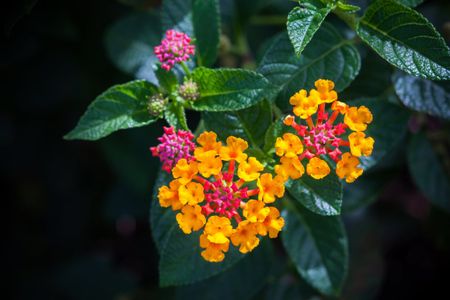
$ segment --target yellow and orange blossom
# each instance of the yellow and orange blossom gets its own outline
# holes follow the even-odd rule
[[[231,136],[227,138],[226,143],[227,141],[227,146],[223,147],[221,147],[219,153],[222,160],[227,161],[234,160],[238,162],[242,162],[243,161],[247,158],[247,154],[243,153],[248,147],[248,143],[244,140],[243,139],[232,136]]]
[[[240,246],[239,250],[242,253],[247,253],[251,251],[259,245],[259,239],[257,236],[258,232],[257,229],[256,224],[250,222],[247,220],[239,223],[237,228],[235,232],[231,236],[231,240],[234,246]]]
[[[184,233],[189,234],[193,231],[197,231],[203,227],[206,222],[206,218],[201,212],[201,207],[197,205],[193,206],[187,205],[182,208],[181,213],[176,214],[176,219],[180,227]]]
[[[323,79],[319,79],[314,83],[315,87],[308,92],[304,89],[299,90],[288,100],[293,106],[293,115],[287,115],[283,120],[283,124],[293,129],[296,133],[284,133],[282,137],[277,138],[275,144],[275,152],[280,158],[280,163],[276,165],[274,169],[276,174],[285,181],[299,179],[305,172],[311,177],[318,180],[325,178],[332,170],[329,164],[330,159],[340,166],[335,170],[339,177],[349,182],[353,181],[364,172],[359,166],[359,157],[372,155],[375,140],[363,132],[373,120],[373,115],[366,106],[350,106],[338,99],[338,95],[334,88],[334,81]],[[342,152],[350,152],[351,158]],[[349,149],[342,150],[343,146]]]
[[[339,177],[339,178],[343,179],[345,178],[346,183],[351,183],[355,181],[363,172],[363,169],[362,169],[358,167],[359,163],[358,159],[347,152],[343,154],[342,158],[337,164],[336,168],[336,172]]]
[[[293,157],[297,157],[299,154],[303,152],[303,146],[299,137],[291,133],[285,133],[282,138],[278,137],[275,144],[276,154],[279,156]]]
[[[269,207],[270,211],[268,215],[263,222],[257,224],[258,232],[260,235],[264,236],[268,234],[270,238],[276,238],[283,227],[285,223],[284,219],[281,217],[279,211],[274,207]]]
[[[330,172],[330,168],[327,163],[323,160],[317,157],[312,157],[314,158],[311,158],[307,165],[307,174],[314,178],[315,179],[321,179],[328,175]]]
[[[290,104],[294,106],[293,110],[294,114],[298,116],[303,119],[306,119],[312,115],[317,112],[318,107],[320,98],[316,96],[317,97],[308,97],[307,95],[307,91],[302,89],[297,93],[292,96],[289,100]]]
[[[284,181],[282,177],[277,175],[273,178],[271,173],[266,173],[261,175],[257,182],[257,187],[258,185],[259,191],[258,200],[263,201],[266,203],[271,203],[275,201],[276,197],[281,198],[284,194],[285,190]]]
[[[347,111],[344,118],[344,122],[351,130],[358,131],[362,131],[366,130],[368,124],[372,123],[373,118],[372,114],[368,108],[364,106],[361,106],[357,108],[355,107],[350,107]]]

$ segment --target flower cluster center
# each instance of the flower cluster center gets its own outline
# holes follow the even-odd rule
[[[339,148],[341,146],[345,143],[341,137],[346,131],[346,125],[342,123],[333,126],[333,118],[328,119],[328,114],[325,113],[318,117],[317,124],[310,127],[298,125],[296,130],[299,135],[303,137],[304,145],[306,149],[301,156],[309,159],[318,156],[328,154],[334,161],[338,161],[340,158],[342,153]],[[320,109],[323,109],[324,104],[322,104]]]
[[[205,185],[205,196],[206,204],[202,208],[202,212],[207,216],[213,213],[224,216],[230,219],[234,217],[240,219],[238,211],[243,200],[245,200],[249,198],[247,194],[248,187],[240,188],[237,183],[232,181],[234,174],[229,174],[229,173],[224,176],[218,175],[215,181]],[[227,180],[223,177],[228,177],[232,180]]]

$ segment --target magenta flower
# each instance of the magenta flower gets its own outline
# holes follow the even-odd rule
[[[157,57],[162,64],[162,68],[168,71],[177,63],[189,60],[190,56],[195,54],[195,46],[190,44],[191,42],[191,38],[187,34],[173,30],[166,30],[165,36],[160,45],[154,47],[154,52]]]
[[[193,143],[194,135],[189,131],[180,130],[176,131],[173,127],[163,127],[165,133],[158,139],[161,143],[159,145],[150,148],[153,156],[158,157],[162,163],[162,169],[169,173],[179,160],[184,158],[189,161],[193,158],[192,154],[196,145]]]

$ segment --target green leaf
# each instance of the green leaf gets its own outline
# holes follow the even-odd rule
[[[276,139],[282,135],[283,131],[286,127],[283,123],[283,117],[281,117],[271,124],[269,128],[267,130],[264,139],[264,149],[263,147],[264,152],[269,153],[274,153],[275,151],[275,145]]]
[[[339,9],[345,12],[349,13],[353,13],[359,11],[361,8],[358,6],[353,5],[346,3],[344,3],[340,1],[339,0],[336,4]]]
[[[225,141],[228,136],[237,136],[242,138],[249,142],[250,145],[257,146],[261,146],[263,143],[265,134],[271,123],[272,114],[270,102],[266,100],[258,103],[256,105],[249,108],[232,112],[223,112],[219,113],[209,112],[205,112],[202,114],[206,129],[211,130],[216,132],[221,140]]]
[[[177,288],[176,299],[187,299],[206,300],[213,299],[217,300],[242,299],[252,299],[255,295],[263,286],[271,275],[275,265],[274,253],[267,236],[254,251],[248,254],[240,261],[233,266],[228,270],[211,278],[196,284]]]
[[[423,2],[425,0],[394,0],[397,2],[406,6],[411,7],[415,7]]]
[[[240,253],[236,247],[231,246],[224,260],[220,263],[211,263],[204,260],[200,254],[204,249],[200,248],[199,242],[200,232],[196,232],[189,235],[184,234],[175,222],[173,226],[168,229],[168,237],[166,242],[161,251],[161,256],[159,265],[160,277],[160,286],[164,287],[169,286],[191,284],[203,280],[227,270],[244,256]]]
[[[321,216],[313,213],[304,208],[300,205],[296,205],[291,211],[283,210],[283,216],[286,222],[281,234],[283,245],[294,263],[298,272],[306,281],[323,294],[338,296],[346,277],[348,268],[348,246],[346,234],[343,224],[338,216]]]
[[[393,65],[409,74],[437,80],[446,80],[450,79],[450,50],[443,39],[432,25],[420,14],[414,10],[397,3],[391,0],[378,0],[371,4],[358,24],[357,29],[358,35],[383,58]]]
[[[314,1],[302,2],[300,7],[296,7],[289,13],[287,23],[287,29],[290,40],[294,48],[296,54],[300,56],[305,47],[309,43],[316,32],[320,27],[325,18],[333,8],[333,5],[329,4],[325,4],[318,0]]]
[[[394,75],[393,79],[396,93],[403,104],[409,108],[417,111],[424,112],[430,115],[446,119],[450,119],[450,81],[442,82],[437,82],[415,77],[398,72]]]
[[[168,94],[169,94],[176,90],[178,86],[178,80],[175,74],[171,71],[167,71],[163,69],[159,66],[156,67],[155,74],[156,76],[160,87]]]
[[[343,203],[342,207],[343,213],[350,213],[368,205],[374,202],[381,193],[385,184],[392,177],[387,174],[381,173],[371,173],[369,174],[365,174],[352,183],[343,183],[344,185]]]
[[[161,20],[163,32],[164,32],[170,29],[174,29],[182,32],[188,34],[192,39],[194,36],[194,32],[192,22],[192,5],[191,0],[163,0],[161,11]]]
[[[436,154],[431,144],[423,134],[419,134],[414,137],[409,144],[408,149],[408,163],[410,172],[415,183],[426,197],[435,205],[449,212],[450,212],[450,180],[446,171],[442,163]]]
[[[107,53],[111,60],[118,68],[124,72],[132,75],[139,79],[144,79],[156,84],[157,82],[154,72],[153,67],[158,61],[153,51],[153,47],[160,43],[160,22],[158,16],[153,13],[141,12],[131,14],[115,22],[108,30],[105,37],[105,42]]]
[[[220,263],[211,263],[204,260],[200,254],[203,249],[199,247],[199,238],[200,232],[196,232],[189,235],[184,234],[179,227],[175,218],[176,213],[169,208],[161,208],[157,198],[158,189],[163,185],[167,185],[172,179],[172,176],[164,171],[160,171],[153,190],[153,197],[151,207],[150,220],[153,238],[160,254],[159,273],[160,271],[160,285],[164,287],[169,286],[191,284],[208,278],[218,274],[228,269],[245,255],[240,254],[236,247],[230,246],[230,250],[226,253],[226,257],[224,261]]]
[[[351,45],[349,41],[343,39],[331,25],[324,23],[315,35],[312,41],[304,50],[301,57],[296,56],[287,35],[283,34],[277,37],[266,53],[257,71],[264,75],[271,83],[279,88],[279,94],[277,100],[277,104],[282,110],[286,110],[290,108],[289,99],[294,93],[301,89],[309,89],[314,87],[314,83],[317,79],[322,78],[333,80],[335,82],[337,91],[341,91],[352,82],[358,73],[360,68],[360,57],[356,48]]]
[[[391,79],[393,67],[380,57],[373,51],[369,48],[364,48],[365,52],[362,59],[361,70],[353,82],[343,92],[339,94],[339,99],[351,99],[371,97],[380,97],[388,91],[392,89],[392,84]]]
[[[164,112],[164,117],[167,122],[169,125],[174,127],[177,129],[189,130],[187,123],[184,107],[179,104],[177,104],[171,103]]]
[[[363,105],[369,108],[373,116],[373,120],[371,124],[369,124],[365,132],[367,136],[373,137],[375,141],[374,147],[371,156],[365,157],[360,157],[362,167],[366,170],[381,162],[402,142],[404,137],[407,133],[408,128],[407,125],[409,117],[409,113],[405,110],[398,106],[375,98],[366,98],[353,101],[349,101],[348,104],[354,106],[359,106]]]
[[[151,202],[150,209],[150,220],[152,235],[154,241],[157,249],[160,254],[163,246],[166,242],[168,238],[169,234],[168,230],[174,226],[175,218],[176,213],[169,208],[162,208],[157,197],[159,188],[164,185],[168,185],[173,178],[170,174],[164,171],[160,170],[158,174],[154,183]]]
[[[241,69],[210,69],[202,67],[195,69],[192,75],[193,80],[199,85],[200,98],[192,103],[192,109],[200,111],[231,111],[243,109],[252,106],[265,98],[270,99],[273,94],[273,88],[267,80],[261,75],[252,71]]]
[[[220,33],[220,21],[219,4],[217,0],[193,0],[193,23],[196,39],[196,46],[198,65],[201,66],[212,66],[216,60],[218,52]]]
[[[117,130],[144,126],[157,120],[159,118],[150,115],[147,110],[147,101],[149,96],[157,93],[157,88],[152,84],[148,82],[138,80],[119,85],[113,86],[95,99],[89,106],[87,110],[73,130],[63,137],[69,140],[77,139],[86,140],[96,140],[106,136]]]
[[[298,202],[311,211],[317,214],[326,216],[339,215],[341,210],[343,191],[342,184],[332,170],[328,176],[320,180],[317,180],[305,174],[300,178],[296,180],[290,180],[286,183],[286,187],[290,195]]]

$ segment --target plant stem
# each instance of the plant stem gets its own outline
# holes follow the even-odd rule
[[[279,107],[274,104],[272,104],[272,110],[277,120],[278,119],[282,117],[282,115],[283,115],[281,110],[280,109]]]
[[[180,64],[182,68],[185,73],[185,75],[189,78],[191,77],[191,73],[188,67],[185,63],[186,62],[181,62]]]

